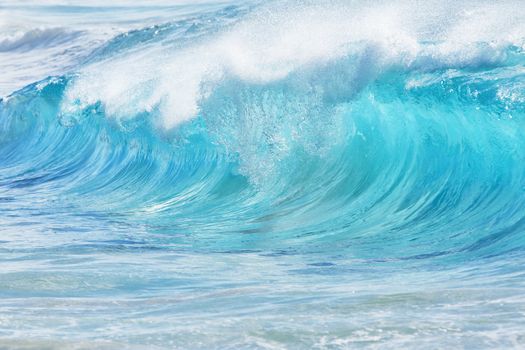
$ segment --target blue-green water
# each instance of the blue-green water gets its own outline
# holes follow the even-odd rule
[[[45,24],[0,39],[0,53],[6,73],[0,86],[7,91],[0,104],[0,349],[191,349],[502,348],[525,348],[525,24],[525,8],[518,2],[397,2],[302,2],[169,4],[160,1],[148,4],[44,5],[5,3],[0,12],[10,21],[34,18]],[[17,90],[29,78],[36,82]]]

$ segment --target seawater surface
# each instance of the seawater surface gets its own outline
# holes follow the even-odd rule
[[[525,347],[525,6],[519,1],[197,1],[6,1],[0,2],[0,227],[0,349],[421,349],[504,349]]]

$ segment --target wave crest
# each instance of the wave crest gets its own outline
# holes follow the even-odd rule
[[[99,102],[110,117],[128,118],[157,109],[161,116],[158,121],[163,128],[170,129],[199,115],[201,105],[222,83],[236,80],[253,84],[268,84],[283,81],[292,76],[302,76],[302,81],[317,89],[323,78],[315,75],[320,72],[330,74],[324,79],[327,85],[337,84],[337,88],[326,93],[334,96],[357,90],[382,72],[394,68],[425,71],[448,68],[477,67],[502,64],[509,59],[509,48],[523,49],[525,28],[519,19],[525,15],[523,8],[513,3],[501,7],[495,12],[492,5],[484,3],[471,10],[464,5],[457,5],[457,15],[450,17],[449,6],[433,4],[421,5],[416,12],[409,5],[392,7],[388,5],[360,6],[333,3],[329,6],[314,4],[290,4],[283,5],[269,5],[225,28],[216,23],[212,25],[197,21],[200,35],[189,42],[183,41],[188,31],[172,32],[169,36],[160,35],[156,45],[134,45],[133,54],[118,54],[83,68],[68,88],[63,108],[65,114]],[[228,13],[237,9],[231,8],[217,17],[229,23]]]

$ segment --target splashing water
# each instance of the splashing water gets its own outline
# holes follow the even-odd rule
[[[0,348],[138,348],[245,349],[424,348],[519,348],[525,346],[525,98],[525,7],[518,1],[476,1],[323,2],[179,3],[156,1],[145,4],[120,2],[114,4],[94,3],[89,6],[6,2],[0,10],[11,32],[0,38],[0,66],[7,72],[0,85],[5,96],[0,107]],[[32,27],[26,22],[43,14]]]

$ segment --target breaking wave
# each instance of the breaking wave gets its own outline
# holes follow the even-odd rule
[[[149,245],[162,249],[173,245],[194,251],[340,254],[339,256],[371,262],[433,260],[460,267],[462,261],[524,253],[525,237],[525,8],[518,3],[420,3],[417,12],[407,3],[383,4],[327,2],[322,4],[290,2],[255,6],[231,6],[180,21],[168,22],[118,35],[95,50],[70,73],[39,81],[2,99],[0,106],[0,189],[25,205],[25,199],[44,209],[96,217],[97,225],[113,225],[115,220],[147,232]],[[25,39],[0,43],[0,47],[25,46]]]

